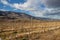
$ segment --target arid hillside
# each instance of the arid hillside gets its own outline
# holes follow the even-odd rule
[[[13,13],[13,16],[12,13],[8,14],[5,11],[4,13],[3,12],[0,12],[0,38],[1,40],[60,40],[60,32],[59,31],[60,31],[60,20],[53,20],[51,19],[51,20],[48,20],[48,19],[47,20],[43,20],[43,18],[41,18],[41,20],[39,20],[40,18],[39,19],[37,19],[36,18],[29,15],[25,15],[25,14],[23,14],[21,15],[21,14],[18,15],[18,14]],[[2,15],[1,13],[3,13]],[[9,13],[9,12],[8,12]],[[4,13],[5,13],[5,14]],[[8,16],[9,15],[9,16]],[[15,16],[16,15],[16,16]]]

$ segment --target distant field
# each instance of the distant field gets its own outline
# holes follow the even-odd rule
[[[6,21],[0,20],[0,38],[3,40],[60,40],[60,31],[59,33],[60,29],[60,21],[49,21],[35,20],[21,20],[15,21],[17,20],[12,21],[12,20],[7,21],[5,20]]]

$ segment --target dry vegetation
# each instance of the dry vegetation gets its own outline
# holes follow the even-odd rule
[[[11,20],[8,21],[4,20],[6,21],[0,20],[0,38],[3,40],[60,40],[60,31],[59,33],[60,29],[60,21],[48,21],[34,20],[20,20],[16,21],[18,20],[10,21]]]

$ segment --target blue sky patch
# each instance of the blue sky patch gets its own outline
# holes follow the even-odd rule
[[[12,4],[17,3],[23,4],[23,3],[27,1],[25,0],[7,0],[8,2]]]

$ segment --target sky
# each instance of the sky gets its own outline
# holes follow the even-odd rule
[[[30,15],[37,17],[52,18],[55,19],[60,19],[60,0],[0,0],[0,10],[5,11],[10,11],[19,12],[23,12]]]

